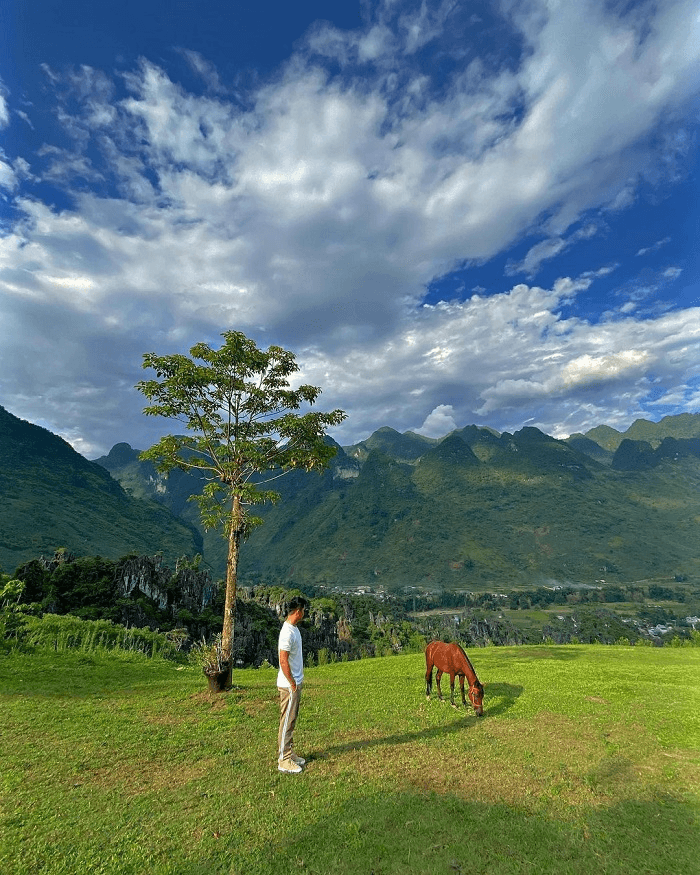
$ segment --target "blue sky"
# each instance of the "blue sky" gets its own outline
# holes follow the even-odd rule
[[[301,379],[323,387],[322,408],[344,407],[349,419],[333,436],[342,444],[357,442],[382,425],[437,436],[472,423],[510,432],[530,424],[558,437],[606,423],[623,431],[636,419],[700,411],[700,268],[698,261],[698,120],[700,108],[700,19],[696,2],[514,2],[271,2],[126,0],[119,5],[69,0],[7,0],[0,12],[0,405],[59,434],[90,458],[123,440],[143,449],[168,429],[141,414],[144,400],[135,390],[143,352],[185,352],[197,341],[218,344],[222,330],[242,330],[262,346],[279,343],[297,353]]]

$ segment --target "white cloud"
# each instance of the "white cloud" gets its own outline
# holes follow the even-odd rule
[[[151,62],[125,76],[130,96],[118,101],[116,85],[103,73],[83,66],[66,79],[47,69],[73,149],[46,146],[43,177],[69,190],[74,206],[59,211],[30,198],[16,200],[22,219],[0,242],[0,329],[7,342],[0,351],[0,387],[8,408],[30,418],[40,410],[76,441],[104,449],[117,439],[136,441],[145,431],[134,390],[142,351],[182,349],[232,327],[297,350],[309,378],[324,387],[324,400],[352,413],[342,433],[350,441],[385,423],[400,429],[490,417],[495,428],[513,426],[526,412],[544,427],[562,427],[562,420],[583,427],[594,415],[611,422],[620,407],[638,414],[653,371],[670,392],[679,390],[697,356],[697,338],[674,313],[642,322],[625,310],[613,326],[561,318],[556,308],[593,282],[596,271],[548,290],[523,285],[468,302],[419,308],[427,283],[465,261],[487,259],[533,230],[546,238],[533,246],[518,266],[527,275],[597,229],[585,219],[587,211],[621,203],[656,160],[652,136],[661,123],[671,125],[698,87],[700,37],[693,3],[667,3],[649,21],[643,40],[633,17],[618,18],[603,4],[537,4],[537,14],[510,12],[527,50],[499,69],[474,56],[440,89],[420,63],[419,53],[452,26],[452,4],[382,4],[363,30],[347,34],[323,25],[311,33],[304,48],[280,73],[250,96],[248,111],[224,99],[215,69],[196,52],[185,56],[212,87],[205,97],[187,93]],[[332,79],[321,64],[329,56],[342,61],[343,75]],[[609,400],[591,397],[604,384],[610,388]]]
[[[348,430],[370,430],[379,420],[401,431],[416,428],[415,421],[424,421],[418,432],[435,435],[435,430],[423,431],[433,420],[436,398],[445,399],[437,409],[452,419],[443,432],[475,422],[512,431],[527,419],[549,433],[582,431],[604,422],[615,426],[644,415],[642,404],[652,387],[650,374],[654,374],[654,390],[683,391],[696,372],[700,351],[700,309],[665,315],[655,320],[626,319],[594,326],[581,319],[565,319],[555,314],[564,298],[587,288],[587,282],[561,281],[551,291],[519,284],[507,294],[424,308],[406,317],[390,344],[365,345],[362,352],[340,363],[327,353],[304,351],[304,378],[323,386],[326,403],[349,405],[355,421],[346,425]]]
[[[7,160],[1,148],[0,151],[0,189],[11,191],[15,189],[17,185],[17,178],[11,165]],[[0,80],[0,129],[6,127],[10,121],[10,113],[6,98],[2,89],[2,83]]]
[[[390,54],[394,43],[394,36],[391,30],[385,25],[375,25],[365,34],[358,41],[358,56],[361,63],[369,61],[375,61],[386,55]]]
[[[429,3],[425,0],[421,0],[420,8],[399,16],[399,30],[404,33],[405,45],[404,50],[406,54],[412,54],[436,38],[442,33],[444,26],[455,6],[454,0],[443,0],[435,9],[433,3]]]
[[[413,429],[415,432],[424,436],[437,438],[443,436],[456,429],[457,425],[453,416],[454,410],[452,405],[438,405],[428,414],[420,428]]]
[[[638,256],[643,256],[649,253],[656,251],[671,241],[671,237],[666,237],[647,247],[640,248],[636,254]]]
[[[523,272],[530,279],[536,275],[543,261],[556,257],[578,241],[589,239],[597,233],[595,224],[589,223],[565,239],[561,237],[548,238],[534,245],[528,252],[522,261],[517,263],[510,262],[506,267],[506,275],[515,275]]]
[[[205,58],[198,52],[189,49],[181,48],[179,51],[185,59],[190,67],[204,82],[209,90],[213,93],[225,93],[225,89],[222,84],[217,70],[213,64]]]
[[[0,81],[0,128],[4,128],[9,124],[10,116],[7,100],[2,90],[2,85]]]
[[[0,188],[12,191],[17,187],[17,178],[11,166],[0,158]]]

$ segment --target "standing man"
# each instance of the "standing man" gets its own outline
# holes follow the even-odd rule
[[[308,607],[308,602],[302,597],[293,597],[288,604],[288,614],[280,632],[278,644],[279,670],[277,678],[277,685],[280,696],[280,720],[278,736],[278,771],[290,773],[299,773],[306,761],[295,754],[293,747],[293,733],[298,713],[303,677],[303,664],[302,641],[298,625],[303,618]]]

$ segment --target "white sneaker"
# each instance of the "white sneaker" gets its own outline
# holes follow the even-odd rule
[[[284,759],[278,761],[278,770],[282,772],[289,773],[299,773],[303,771],[300,765],[299,765],[291,759]]]
[[[305,758],[300,757],[293,753],[292,753],[289,759],[296,764],[300,766],[304,766],[306,762]]]

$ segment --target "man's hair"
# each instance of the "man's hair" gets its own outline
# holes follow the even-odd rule
[[[287,613],[290,614],[294,612],[299,609],[308,610],[309,605],[308,600],[301,596],[295,596],[290,599],[287,605]]]

